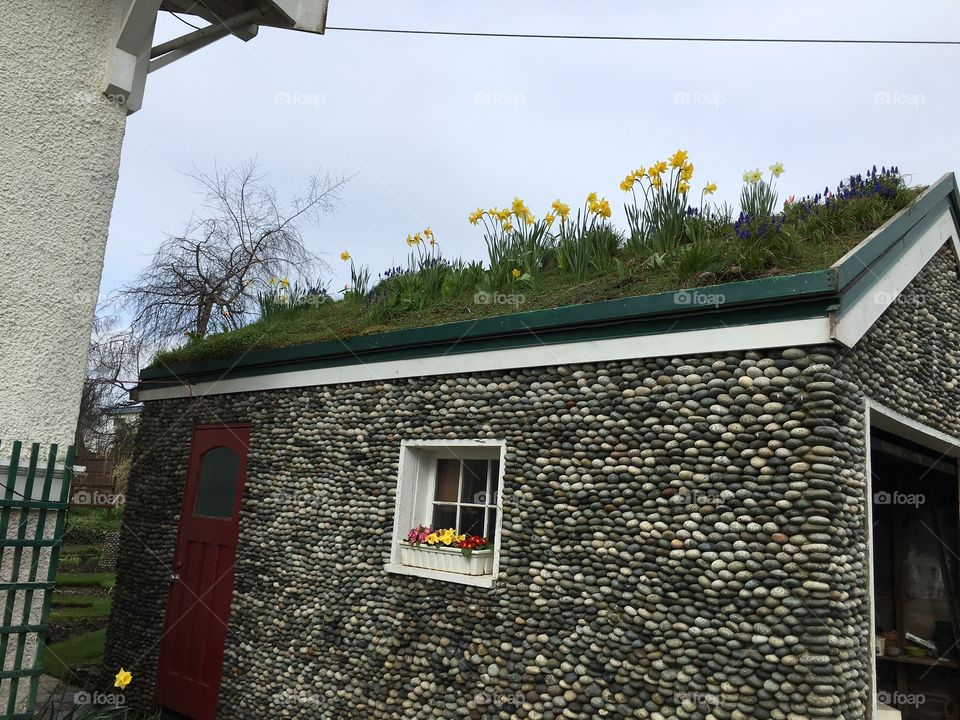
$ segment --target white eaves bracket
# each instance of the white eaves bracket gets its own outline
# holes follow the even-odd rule
[[[328,0],[127,0],[105,86],[104,94],[113,101],[125,105],[129,115],[141,108],[146,75],[228,35],[234,35],[245,42],[256,36],[261,25],[321,34],[325,31]],[[186,35],[152,47],[157,14],[161,10],[190,14],[207,21],[209,25]]]

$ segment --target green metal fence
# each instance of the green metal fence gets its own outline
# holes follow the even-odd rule
[[[0,564],[0,597],[3,601],[0,639],[0,718],[30,718],[35,704],[39,678],[42,673],[43,636],[46,630],[68,503],[74,453],[71,446],[60,456],[58,446],[25,445],[14,441],[9,447],[0,447]]]

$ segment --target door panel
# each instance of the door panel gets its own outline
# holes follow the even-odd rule
[[[155,698],[159,705],[197,720],[215,720],[221,679],[224,645],[233,588],[240,505],[246,471],[249,425],[195,427],[191,448],[161,645]]]

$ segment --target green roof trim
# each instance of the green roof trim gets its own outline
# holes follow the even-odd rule
[[[915,202],[894,216],[858,246],[830,268],[794,274],[511,314],[280,348],[253,350],[237,356],[153,367],[142,370],[138,390],[223,379],[385,361],[495,350],[506,350],[530,346],[605,339],[823,317],[863,295],[872,284],[869,279],[901,257],[946,206],[952,210],[955,220],[960,217],[960,192],[954,175],[950,172],[925,191]]]

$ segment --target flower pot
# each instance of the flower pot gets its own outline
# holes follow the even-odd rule
[[[468,559],[459,548],[439,547],[422,544],[418,547],[401,540],[400,545],[401,561],[404,565],[439,571],[469,575],[487,575],[492,573],[493,561],[493,553],[492,549],[473,551]]]

